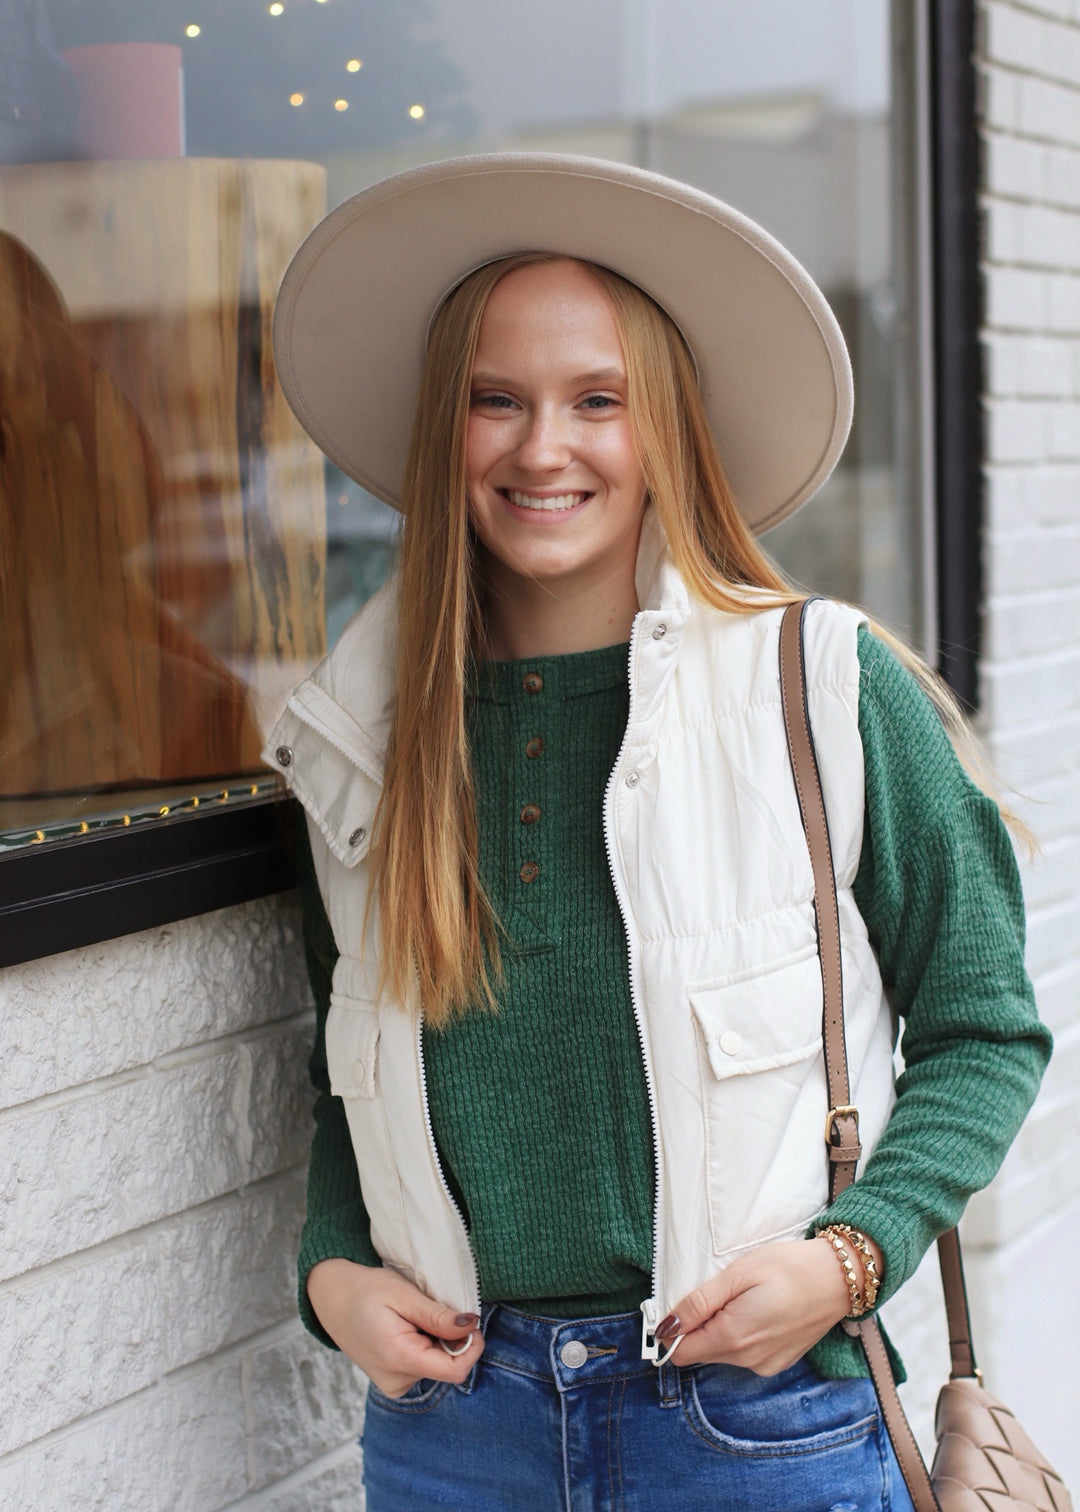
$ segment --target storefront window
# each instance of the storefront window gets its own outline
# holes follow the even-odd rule
[[[616,158],[681,178],[739,206],[789,245],[825,289],[846,332],[856,372],[856,426],[843,461],[817,501],[764,542],[796,579],[867,606],[892,625],[911,631],[920,618],[917,524],[902,434],[912,376],[902,276],[893,46],[888,0],[601,0],[491,6],[467,0],[0,0],[0,561],[5,669],[0,696],[0,847],[11,849],[263,798],[274,784],[257,760],[264,730],[287,688],[321,655],[392,567],[396,516],[324,461],[293,419],[275,381],[270,340],[273,295],[293,250],[326,209],[391,171],[459,153],[542,149]]]

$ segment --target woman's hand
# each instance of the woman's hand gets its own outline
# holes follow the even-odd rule
[[[457,1314],[453,1309],[432,1300],[410,1282],[388,1268],[360,1265],[340,1257],[318,1262],[308,1275],[307,1292],[319,1321],[336,1344],[389,1397],[399,1397],[420,1378],[454,1382],[462,1382],[483,1351],[484,1343],[476,1314]],[[437,1341],[443,1339],[457,1349],[472,1332],[472,1340],[461,1355],[450,1356]]]
[[[657,1337],[670,1339],[679,1332],[685,1334],[674,1356],[677,1364],[724,1363],[745,1367],[761,1375],[772,1375],[791,1366],[833,1326],[852,1311],[849,1290],[835,1252],[826,1238],[777,1242],[749,1252],[683,1299],[674,1310],[678,1325],[673,1329],[665,1318]],[[870,1242],[879,1273],[884,1273],[880,1251]],[[861,1263],[855,1255],[856,1278],[861,1280]]]

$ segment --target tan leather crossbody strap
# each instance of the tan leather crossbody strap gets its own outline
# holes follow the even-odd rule
[[[977,1369],[971,1334],[970,1318],[958,1231],[954,1228],[941,1235],[937,1241],[939,1263],[944,1291],[949,1337],[951,1363],[950,1378],[954,1379],[977,1376]]]
[[[829,831],[808,713],[802,631],[805,611],[812,598],[789,606],[782,619],[780,637],[780,678],[782,705],[797,795],[813,871],[815,912],[823,985],[823,1045],[830,1111],[825,1126],[826,1151],[830,1166],[830,1201],[853,1182],[860,1151],[857,1112],[849,1105],[849,1083],[844,1026],[842,966],[839,918]]]
[[[916,1512],[942,1512],[927,1467],[909,1424],[900,1401],[886,1347],[876,1318],[870,1317],[851,1325],[850,1331],[856,1333],[860,1340],[890,1439]]]
[[[808,600],[789,606],[782,618],[780,638],[780,680],[785,727],[799,805],[812,864],[819,949],[824,994],[823,1043],[830,1109],[826,1127],[831,1199],[853,1182],[858,1155],[857,1112],[848,1106],[849,1088],[844,1031],[842,965],[837,896],[824,802],[809,720],[803,648],[803,622]],[[860,1338],[887,1429],[916,1512],[941,1512],[928,1472],[901,1405],[883,1338],[875,1317],[860,1322],[845,1321],[845,1330]]]

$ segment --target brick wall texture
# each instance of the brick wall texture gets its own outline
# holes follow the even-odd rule
[[[349,1365],[306,1338],[294,1318],[292,1256],[301,1219],[309,1098],[304,1067],[312,1023],[293,899],[263,901],[0,973],[0,1360],[4,1360],[0,1433],[0,1512],[220,1512],[358,1512],[362,1379]],[[1059,1049],[1038,1104],[992,1190],[976,1199],[965,1225],[977,1334],[989,1379],[1037,1432],[1042,1447],[1080,1488],[1080,1457],[1069,1390],[1080,1348],[1080,1325],[1054,1303],[1062,1268],[1080,1243],[1080,747],[1080,0],[986,0],[979,7],[984,222],[986,485],[985,578],[984,737],[1019,810],[1041,839],[1042,857],[1026,865],[1031,970]],[[905,1395],[921,1437],[928,1442],[934,1392],[946,1369],[943,1334],[932,1262],[892,1306],[890,1322],[913,1370]]]
[[[306,1336],[295,1317],[293,1261],[303,1210],[303,1170],[310,1125],[306,1061],[313,1025],[293,897],[254,903],[0,972],[0,1400],[0,1512],[215,1512],[224,1508],[286,1512],[355,1512],[362,1505],[355,1438],[362,1420],[363,1384],[359,1371]]]
[[[988,1374],[1078,1492],[1080,1488],[1080,1451],[1075,1432],[1075,1391],[1058,1389],[1080,1343],[1075,1308],[1061,1311],[1037,1282],[1040,1255],[1057,1255],[1068,1268],[1080,1237],[1080,847],[1080,0],[980,0],[978,20],[982,171],[986,477],[984,656],[981,669],[984,735],[999,772],[1014,791],[1015,805],[1041,842],[1042,854],[1024,867],[1028,912],[1028,961],[1042,1012],[1056,1035],[1056,1054],[1038,1101],[994,1186],[973,1202],[967,1227],[976,1315]]]

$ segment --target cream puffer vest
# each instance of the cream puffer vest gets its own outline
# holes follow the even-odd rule
[[[655,1154],[654,1296],[643,1306],[647,1330],[691,1289],[750,1247],[801,1234],[827,1203],[821,984],[812,901],[812,875],[786,746],[778,681],[779,610],[724,615],[689,599],[651,510],[644,524],[637,571],[638,603],[630,650],[630,709],[625,739],[607,788],[603,821],[615,890],[626,928],[631,984],[650,1098]],[[319,884],[339,950],[326,1033],[331,1089],[344,1100],[375,1246],[387,1263],[455,1310],[475,1311],[481,1299],[466,1230],[439,1168],[428,1112],[418,1011],[377,994],[377,908],[368,906],[368,849],[392,711],[396,621],[392,584],[360,610],[329,657],[293,693],[264,753],[306,809]],[[858,1106],[865,1159],[887,1122],[894,1095],[891,1018],[876,961],[851,892],[861,850],[864,809],[863,753],[858,728],[857,612],[819,600],[806,613],[808,706],[821,768],[839,894],[851,1100]]]

